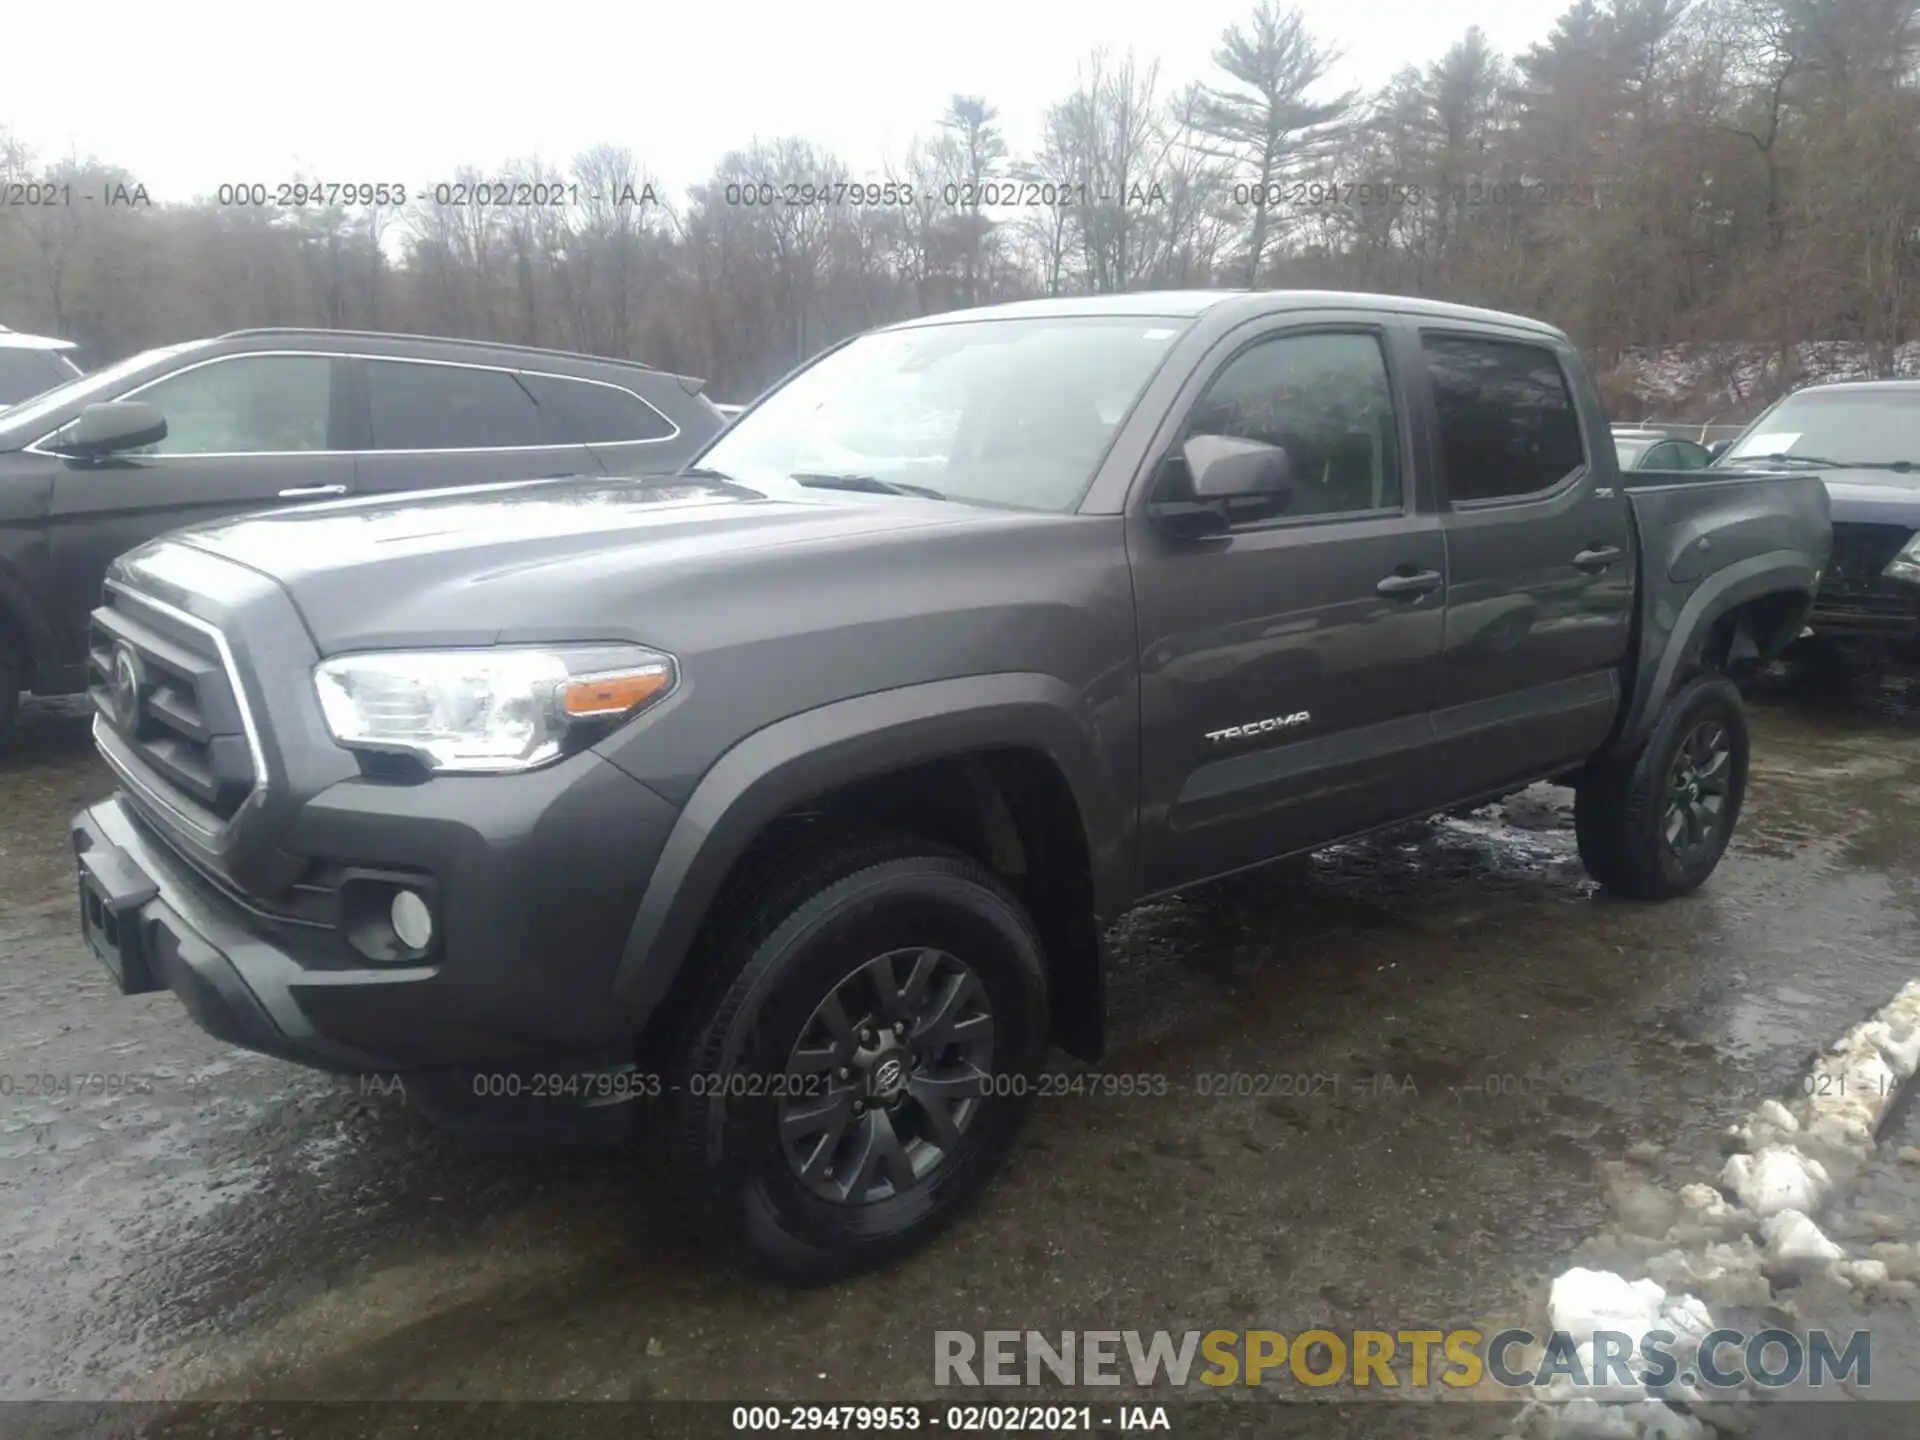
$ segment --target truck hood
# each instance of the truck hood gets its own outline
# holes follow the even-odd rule
[[[894,532],[967,523],[997,512],[919,498],[805,490],[773,492],[720,481],[665,476],[657,480],[564,479],[492,485],[311,505],[212,522],[176,532],[153,545],[183,545],[239,563],[276,581],[291,595],[323,653],[358,647],[483,644],[560,639],[636,639],[632,618],[657,614],[656,595],[690,574],[785,568],[768,557],[865,547]],[[137,549],[119,563],[137,574],[144,551]]]
[[[1838,469],[1821,472],[1829,493],[1832,520],[1837,523],[1891,524],[1920,529],[1920,474],[1864,469]]]

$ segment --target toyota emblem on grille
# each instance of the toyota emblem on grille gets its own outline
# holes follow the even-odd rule
[[[130,730],[137,727],[143,680],[142,669],[138,656],[128,644],[123,642],[115,647],[112,676],[109,693],[113,718],[124,728]]]

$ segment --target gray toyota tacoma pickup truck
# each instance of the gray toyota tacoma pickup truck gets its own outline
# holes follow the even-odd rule
[[[1692,891],[1714,870],[1740,813],[1750,744],[1735,680],[1799,635],[1830,546],[1827,493],[1816,474],[1640,471],[1623,480],[1590,376],[1563,334],[1528,319],[1416,300],[1332,293],[1199,292],[1036,302],[939,316],[864,334],[798,369],[672,477],[543,481],[306,506],[179,531],[117,560],[91,630],[95,739],[121,788],[73,820],[84,936],[127,994],[169,989],[208,1032],[234,1043],[330,1070],[400,1076],[409,1097],[449,1121],[638,1126],[665,1149],[658,1171],[694,1226],[747,1268],[792,1283],[819,1283],[885,1262],[924,1242],[984,1188],[1008,1152],[1050,1045],[1097,1062],[1103,1041],[1103,930],[1131,905],[1211,878],[1552,778],[1576,785],[1579,853],[1603,887],[1649,901]]]

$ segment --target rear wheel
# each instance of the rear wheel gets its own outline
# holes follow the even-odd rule
[[[1705,676],[1691,682],[1670,700],[1648,739],[1635,754],[1603,763],[1590,772],[1576,791],[1575,819],[1580,855],[1590,875],[1611,891],[1636,899],[1664,899],[1693,891],[1714,871],[1730,840],[1744,798],[1749,748],[1744,708],[1736,686],[1723,676]]]
[[[918,1248],[958,1215],[990,1181],[1014,1141],[1048,1036],[1041,940],[1018,900],[989,872],[963,855],[905,837],[838,842],[812,860],[777,863],[729,907],[743,918],[711,951],[712,977],[685,1013],[666,1104],[670,1181],[689,1222],[740,1267],[782,1284],[817,1285],[885,1264]]]

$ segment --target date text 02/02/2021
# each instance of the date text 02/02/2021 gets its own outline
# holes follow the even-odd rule
[[[925,1406],[917,1404],[796,1405],[739,1405],[731,1408],[730,1429],[736,1432],[911,1432],[925,1429],[961,1433],[1090,1433],[1107,1430],[1169,1430],[1173,1428],[1165,1407],[1151,1404],[1097,1405],[1038,1404]]]

